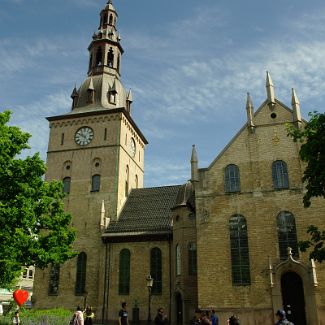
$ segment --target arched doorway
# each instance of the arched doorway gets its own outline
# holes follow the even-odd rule
[[[281,288],[282,294],[283,306],[287,314],[288,320],[292,322],[296,325],[306,325],[305,303],[303,283],[302,280],[298,274],[294,272],[287,272],[282,275],[281,280]]]
[[[182,297],[180,293],[177,293],[175,299],[176,297],[176,324],[179,325],[183,324],[183,304]]]

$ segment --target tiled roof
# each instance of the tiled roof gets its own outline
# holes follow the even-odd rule
[[[175,206],[177,196],[181,185],[175,185],[173,186],[168,186],[151,188],[135,189],[131,191],[125,204],[117,221],[111,221],[106,231],[106,236],[115,233],[123,233],[127,236],[127,233],[157,233],[171,231],[171,208]]]

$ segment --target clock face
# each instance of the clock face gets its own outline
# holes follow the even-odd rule
[[[75,137],[75,142],[79,145],[83,146],[87,145],[92,141],[94,134],[93,130],[89,127],[82,127],[76,132]]]
[[[130,150],[133,157],[135,156],[136,150],[136,146],[135,141],[132,137],[130,140]]]

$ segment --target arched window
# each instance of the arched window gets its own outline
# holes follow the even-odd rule
[[[95,192],[101,191],[100,190],[100,175],[96,174],[98,175],[93,175],[92,178],[92,190],[90,191]]]
[[[196,275],[197,273],[197,254],[196,243],[192,242],[191,241],[188,245],[188,267],[189,275]]]
[[[129,167],[127,164],[126,169],[126,173],[125,188],[125,197],[128,197],[129,191]]]
[[[114,15],[110,14],[109,19],[109,25],[112,25],[113,23],[113,16]]]
[[[281,260],[286,260],[288,257],[288,247],[292,248],[292,253],[296,258],[299,257],[298,247],[297,242],[297,238],[295,220],[294,216],[289,212],[283,211],[278,214],[277,219],[277,228],[279,245],[280,257]]]
[[[176,276],[181,275],[181,249],[179,244],[177,244],[176,247]]]
[[[77,262],[76,278],[75,293],[76,295],[80,295],[84,294],[85,290],[86,280],[86,270],[87,258],[87,254],[84,252],[82,252],[78,255]]]
[[[117,71],[120,72],[120,57],[118,54],[117,61]]]
[[[246,219],[242,216],[237,214],[231,217],[229,221],[230,236],[231,252],[232,276],[233,285],[250,285],[251,281],[250,276],[249,251]]]
[[[128,249],[124,249],[120,251],[119,262],[119,294],[122,295],[127,295],[129,294],[130,284],[130,252]]]
[[[162,254],[160,249],[158,248],[154,248],[151,250],[150,259],[150,273],[154,280],[152,289],[151,293],[154,294],[161,294],[162,292]]]
[[[70,189],[71,179],[70,177],[65,177],[63,180],[63,192],[68,194],[70,193]]]
[[[114,64],[114,55],[112,47],[111,46],[107,54],[107,63],[108,67],[111,67],[112,68]]]
[[[138,175],[135,175],[135,188],[138,188]]]
[[[225,192],[230,193],[235,192],[239,192],[240,190],[240,175],[238,166],[237,166],[233,164],[229,164],[225,169],[225,176],[224,174],[225,180]]]
[[[96,61],[95,65],[96,67],[102,65],[102,51],[101,47],[99,47],[97,48],[96,57]]]
[[[92,60],[93,56],[91,52],[89,60],[89,69],[88,70],[90,71],[92,67]]]
[[[280,160],[278,160],[273,162],[272,167],[272,176],[274,189],[287,189],[289,186],[288,174],[287,165],[284,161]]]
[[[105,12],[103,18],[103,25],[104,27],[107,23],[107,20],[108,16],[107,12]]]
[[[60,265],[52,265],[50,270],[49,279],[49,285],[48,294],[51,295],[58,295],[59,284],[60,270]]]

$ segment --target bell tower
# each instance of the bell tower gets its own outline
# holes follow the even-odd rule
[[[74,87],[71,97],[72,99],[71,110],[63,115],[48,117],[50,131],[47,158],[46,180],[58,179],[63,181],[63,191],[67,193],[64,202],[66,210],[72,214],[73,227],[77,230],[77,238],[74,245],[78,257],[67,262],[59,268],[59,274],[54,280],[51,268],[36,273],[34,293],[35,307],[40,308],[48,308],[64,304],[68,308],[74,308],[78,305],[83,305],[84,298],[93,306],[100,305],[99,290],[99,279],[103,270],[103,247],[101,235],[109,220],[116,220],[123,205],[131,189],[143,187],[144,165],[144,151],[147,141],[131,116],[132,92],[126,91],[121,81],[121,57],[123,52],[117,27],[117,13],[111,0],[109,0],[101,12],[98,30],[92,37],[89,47],[89,63],[87,76],[78,89]],[[58,281],[54,286],[53,280]],[[82,253],[82,260],[78,259]]]

